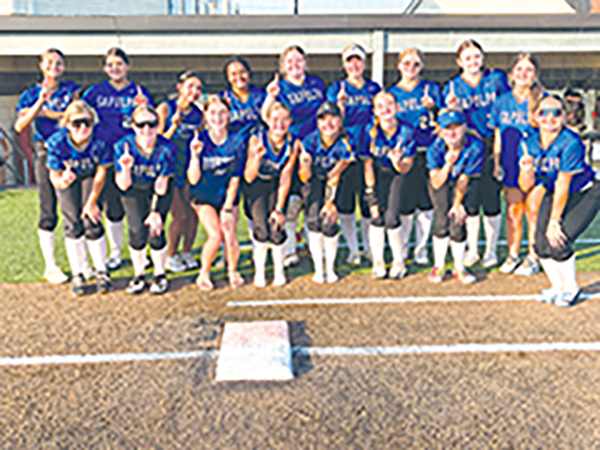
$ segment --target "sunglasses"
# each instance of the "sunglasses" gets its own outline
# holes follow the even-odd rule
[[[545,109],[540,109],[537,113],[538,116],[543,118],[552,117],[557,118],[562,116],[563,112],[561,108],[543,108]]]
[[[70,125],[74,128],[78,129],[82,127],[83,126],[87,128],[91,127],[93,124],[93,120],[89,118],[82,118],[80,119],[75,119],[70,121]]]
[[[153,120],[151,121],[133,122],[134,125],[138,128],[142,129],[147,126],[152,129],[156,128],[158,126],[158,122],[157,120]]]
[[[405,67],[412,67],[416,68],[421,67],[422,63],[417,61],[402,61],[401,64]]]

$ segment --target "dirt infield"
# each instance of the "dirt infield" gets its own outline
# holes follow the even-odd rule
[[[600,448],[600,353],[592,352],[515,353],[383,356],[295,356],[296,379],[286,383],[214,383],[215,358],[147,362],[17,367],[0,366],[1,448],[404,448],[409,447]],[[530,301],[391,303],[262,307],[228,307],[226,302],[268,299],[533,294],[548,284],[542,274],[529,279],[492,274],[483,282],[468,287],[449,280],[441,286],[428,285],[424,275],[414,275],[405,280],[376,282],[363,275],[351,275],[332,286],[315,286],[307,276],[292,280],[285,288],[260,290],[249,285],[234,291],[224,285],[209,294],[200,293],[190,278],[175,280],[168,295],[131,297],[120,290],[105,296],[70,297],[68,286],[54,287],[43,284],[0,285],[0,357],[78,354],[173,352],[218,348],[224,321],[283,319],[290,323],[293,346],[301,348],[451,345],[470,343],[521,343],[600,342],[600,300],[589,300],[567,311]],[[579,282],[589,292],[600,292],[600,273],[579,273]],[[127,280],[116,280],[117,289],[122,289]]]

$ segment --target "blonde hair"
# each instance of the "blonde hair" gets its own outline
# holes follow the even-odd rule
[[[422,64],[423,64],[425,59],[422,51],[415,47],[408,47],[401,52],[398,57],[396,65],[400,64],[404,57],[408,55],[409,54],[416,54],[419,58]]]
[[[89,115],[93,121],[94,125],[98,123],[99,121],[96,111],[89,104],[82,100],[75,100],[69,104],[64,113],[63,117],[61,121],[61,126],[65,126],[69,123],[72,116],[76,114],[84,113]]]
[[[303,49],[303,48],[298,45],[293,45],[288,47],[284,50],[280,56],[279,63],[279,70],[282,75],[285,75],[285,71],[283,69],[284,61],[287,55],[293,51],[296,51],[302,55],[306,62],[306,53]]]
[[[140,104],[142,105],[137,106],[133,112],[131,116],[131,120],[135,122],[135,119],[140,113],[144,112],[148,112],[154,115],[157,120],[159,119],[159,116],[156,110],[151,106],[147,104]]]
[[[287,112],[289,117],[291,117],[291,111],[289,107],[283,103],[277,101],[272,103],[269,107],[266,112],[266,118],[270,118],[273,113],[278,110],[283,110]]]
[[[226,99],[220,96],[215,94],[210,94],[212,95],[209,95],[205,103],[203,108],[205,113],[209,108],[212,104],[219,103],[225,106],[229,112],[231,111],[231,107],[229,101]]]
[[[530,125],[538,129],[539,125],[535,117],[535,113],[540,106],[543,101],[547,99],[553,99],[559,102],[561,109],[564,115],[566,110],[566,106],[564,100],[560,95],[556,94],[551,94],[547,92],[542,92],[535,100],[530,103],[529,118]]]

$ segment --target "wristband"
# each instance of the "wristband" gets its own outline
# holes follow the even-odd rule
[[[221,210],[225,213],[226,213],[230,214],[233,213],[233,209],[231,208],[223,208],[223,210]]]
[[[160,197],[158,194],[154,193],[152,197],[150,208],[150,211],[153,212],[159,212],[159,210],[158,206]]]
[[[274,211],[282,215],[284,215],[283,209],[278,206],[275,206]]]
[[[332,186],[328,184],[327,184],[325,188],[325,200],[328,201],[334,201],[336,193],[337,187],[338,186]]]
[[[378,205],[378,203],[374,188],[375,187],[369,186],[367,188],[366,186],[364,197],[365,201],[369,208]]]

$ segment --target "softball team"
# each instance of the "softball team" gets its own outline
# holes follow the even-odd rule
[[[281,54],[279,71],[264,90],[250,84],[251,68],[243,58],[231,57],[223,67],[228,89],[207,98],[202,111],[196,104],[203,93],[200,75],[187,70],[177,78],[177,95],[154,110],[148,90],[128,80],[129,59],[121,49],[113,48],[106,54],[103,67],[109,79],[86,89],[82,100],[76,100],[77,84],[60,80],[64,70],[64,55],[52,48],[41,56],[42,81],[24,92],[19,99],[15,129],[20,133],[32,124],[40,202],[39,239],[46,266],[44,275],[51,284],[68,280],[53,260],[57,196],[65,224],[65,243],[71,270],[73,296],[84,294],[88,250],[95,266],[97,293],[112,289],[108,272],[121,264],[122,219],[128,217],[129,249],[134,275],[126,290],[135,295],[145,291],[146,248],[149,244],[154,275],[149,291],[159,295],[169,290],[164,268],[177,272],[198,267],[191,253],[199,221],[206,232],[197,284],[201,290],[212,290],[211,269],[219,248],[223,244],[229,284],[234,289],[245,283],[237,268],[240,250],[236,234],[241,194],[252,234],[255,287],[265,287],[268,248],[272,248],[273,286],[286,285],[285,267],[299,261],[296,251],[297,218],[302,204],[316,284],[337,282],[335,267],[340,226],[349,248],[347,264],[361,264],[355,214],[357,195],[360,203],[363,252],[372,259],[372,278],[402,279],[408,274],[405,262],[415,212],[417,225],[414,261],[425,266],[429,263],[426,247],[433,221],[433,266],[427,278],[432,284],[444,281],[447,251],[450,246],[456,280],[467,285],[477,280],[466,268],[478,262],[479,213],[483,207],[486,243],[481,265],[488,268],[498,264],[496,247],[500,228],[500,189],[506,198],[508,255],[499,272],[531,275],[539,271],[538,259],[552,285],[540,295],[542,301],[566,308],[577,303],[580,293],[575,276],[574,242],[600,210],[600,190],[593,170],[585,161],[585,146],[570,124],[569,113],[561,97],[544,93],[538,79],[539,65],[536,56],[526,52],[515,57],[508,74],[483,67],[484,49],[471,39],[461,43],[456,56],[460,72],[443,87],[420,77],[425,57],[416,47],[401,52],[397,64],[401,79],[387,90],[364,77],[366,50],[353,43],[340,53],[346,76],[327,88],[319,78],[307,74],[306,53],[298,46],[289,47]],[[523,214],[528,219],[529,253],[523,261],[519,257]],[[108,260],[101,215],[104,209],[111,250]],[[384,255],[386,233],[393,258],[388,273]],[[167,239],[163,230],[169,210],[173,217]],[[176,253],[183,237],[182,254]]]

